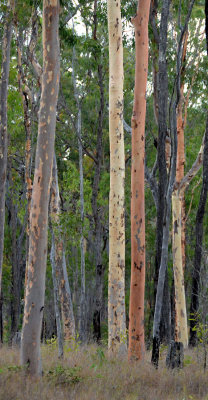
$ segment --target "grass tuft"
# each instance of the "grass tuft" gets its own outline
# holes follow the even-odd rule
[[[171,400],[208,400],[208,371],[203,369],[203,365],[197,351],[188,350],[185,355],[185,367],[181,370],[168,370],[165,366],[165,349],[159,367],[156,371],[150,361],[150,353],[146,353],[146,361],[128,364],[127,359],[113,359],[108,357],[106,348],[93,345],[83,346],[67,352],[63,360],[59,360],[56,346],[44,345],[42,349],[44,376],[40,379],[33,379],[26,376],[25,371],[19,364],[19,350],[6,347],[0,348],[0,400],[60,400],[64,399],[75,400]]]

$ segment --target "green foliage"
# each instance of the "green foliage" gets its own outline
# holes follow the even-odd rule
[[[197,340],[198,338],[199,343],[203,344],[207,343],[208,339],[208,323],[202,321],[201,315],[198,313],[193,315],[193,320],[192,318],[189,320],[192,320],[196,322],[196,324],[193,329],[193,331],[195,331],[197,335]]]
[[[65,343],[64,348],[64,352],[71,353],[69,352],[73,352],[76,353],[80,351],[80,348],[81,342],[79,338],[79,333],[77,332],[75,337],[72,337],[70,341],[66,342]]]
[[[193,357],[192,357],[189,355],[188,355],[184,357],[184,359],[183,363],[184,367],[188,366],[194,363]]]
[[[79,372],[83,369],[80,367],[74,367],[68,368],[70,367],[65,367],[60,364],[53,368],[49,369],[50,370],[46,373],[48,378],[48,379],[52,380],[55,384],[76,384],[82,381],[82,377]]]

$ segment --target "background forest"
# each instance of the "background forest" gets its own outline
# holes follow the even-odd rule
[[[65,338],[80,342],[95,342],[107,344],[108,334],[108,284],[109,228],[110,151],[109,146],[109,62],[107,8],[107,1],[75,1],[61,0],[60,8],[59,34],[60,38],[60,84],[56,118],[55,152],[49,210],[48,250],[45,299],[41,338],[45,344],[57,337],[59,301],[54,262],[54,247],[61,236],[63,272],[63,278],[67,284],[67,295],[59,290],[60,301],[68,304],[66,312],[74,322],[70,327],[62,307],[63,329]],[[149,60],[146,99],[145,152],[145,200],[146,252],[145,316],[145,342],[148,350],[152,345],[154,313],[162,244],[160,236],[163,227],[164,215],[160,211],[166,207],[160,198],[166,196],[162,187],[164,182],[160,161],[162,148],[166,162],[167,176],[170,169],[173,140],[170,130],[172,107],[179,74],[180,78],[180,100],[177,110],[177,129],[181,125],[184,135],[184,177],[190,171],[184,194],[182,215],[184,280],[188,327],[190,344],[195,345],[202,336],[207,334],[207,284],[208,280],[207,247],[208,234],[207,221],[207,205],[203,214],[206,198],[201,194],[207,192],[206,157],[202,166],[204,146],[207,151],[207,74],[208,64],[204,1],[173,0],[169,2],[170,9],[166,19],[167,25],[166,75],[167,88],[162,86],[163,81],[159,79],[160,63],[159,56],[162,37],[162,17],[166,1],[151,0],[149,31]],[[1,341],[9,344],[16,342],[23,324],[25,275],[27,261],[29,226],[28,218],[30,207],[38,127],[38,112],[40,108],[42,59],[42,1],[16,0],[12,20],[12,30],[7,109],[8,157],[6,176],[5,215],[5,229],[0,239],[4,242],[0,312],[0,325]],[[131,270],[131,119],[134,99],[135,67],[135,45],[134,30],[131,21],[137,10],[137,1],[121,1],[124,57],[124,132],[125,154],[125,230],[126,234],[125,279],[126,330],[123,334],[123,342],[128,340],[128,322]],[[172,230],[170,223],[170,235],[168,243],[168,261],[160,326],[160,341],[167,345],[175,336],[175,296],[173,267]],[[2,1],[0,7],[0,36],[2,44],[7,20],[7,1]],[[163,139],[165,146],[161,148],[161,97],[167,110],[166,129]],[[203,241],[199,244],[201,257],[197,256],[197,244],[200,239],[198,233]],[[178,42],[184,27],[183,43]],[[3,65],[3,50],[1,50],[0,60]],[[177,69],[180,58],[181,68]]]

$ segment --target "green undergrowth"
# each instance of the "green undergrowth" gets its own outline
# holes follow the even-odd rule
[[[73,350],[66,352],[63,359],[58,359],[57,349],[54,343],[42,346],[43,375],[40,379],[27,377],[25,368],[19,365],[19,349],[13,349],[3,346],[0,350],[0,400],[56,400],[68,399],[73,400],[168,400],[208,400],[208,371],[203,369],[203,356],[198,349],[185,351],[184,368],[180,370],[168,370],[165,366],[165,358],[167,349],[164,347],[161,352],[161,360],[158,370],[155,370],[150,361],[151,354],[147,352],[145,361],[129,364],[126,358],[122,359],[109,358],[105,347],[92,345],[84,346],[72,346]],[[70,343],[66,347],[70,348]]]

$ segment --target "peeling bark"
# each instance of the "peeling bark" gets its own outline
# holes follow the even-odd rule
[[[21,364],[27,366],[28,372],[32,375],[40,375],[42,372],[40,348],[40,339],[44,306],[45,278],[47,251],[48,204],[49,202],[50,184],[53,160],[56,118],[56,109],[58,96],[60,67],[59,62],[59,42],[58,35],[59,13],[59,5],[58,0],[44,0],[43,5],[43,69],[41,98],[39,114],[38,133],[32,200],[30,218],[29,254],[28,269],[28,278],[26,292],[21,349]]]
[[[125,353],[127,347],[125,341],[121,339],[125,335],[126,329],[125,302],[125,226],[124,203],[124,190],[125,168],[124,146],[123,125],[123,57],[122,34],[122,27],[120,7],[120,1],[108,0],[107,4],[108,10],[109,55],[109,124],[110,146],[110,186],[109,209],[109,269],[108,292],[108,343],[109,353],[113,355],[120,355]]]
[[[131,179],[131,276],[130,299],[129,324],[129,347],[128,354],[129,360],[139,360],[144,358],[145,347],[144,336],[144,303],[145,281],[145,225],[144,192],[144,168],[145,146],[145,127],[146,105],[146,90],[148,67],[148,28],[150,1],[144,0],[140,0],[138,4],[137,15],[132,21],[135,29],[136,53],[135,80],[134,105],[131,126],[132,124],[132,156]]]
[[[173,269],[174,273],[175,293],[175,341],[183,344],[184,348],[188,348],[188,331],[187,322],[186,301],[185,297],[184,274],[182,262],[182,214],[182,199],[178,193],[173,192],[172,197],[172,205],[173,227]]]
[[[185,200],[184,191],[180,192],[177,189],[173,191],[172,198],[172,223],[173,225],[172,232],[173,267],[175,287],[175,341],[182,343],[184,348],[187,348],[188,344],[188,335],[187,318],[184,281],[185,255]],[[182,80],[180,88],[180,97],[177,109],[177,153],[176,176],[176,188],[184,177],[184,165],[185,161],[184,148],[184,132],[183,105],[184,99],[183,95],[184,85]],[[183,79],[184,70],[184,66],[186,55],[188,36],[188,30],[184,36],[183,50],[181,60],[182,69],[181,69],[180,73]]]

